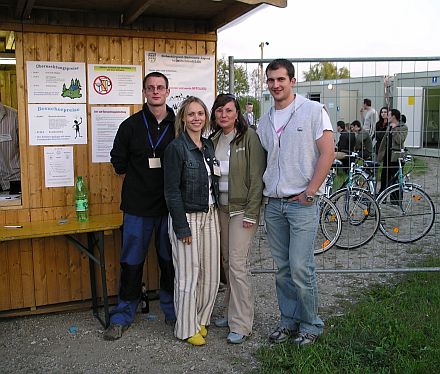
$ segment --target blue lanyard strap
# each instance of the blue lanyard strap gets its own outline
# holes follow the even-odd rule
[[[144,112],[142,111],[143,118],[145,125],[147,129],[148,139],[151,147],[153,151],[153,157],[156,157],[155,153],[156,149],[163,139],[168,130],[169,126],[169,123],[166,127],[162,133],[159,137],[156,143],[157,144],[153,144],[153,141],[149,130],[149,126]]]

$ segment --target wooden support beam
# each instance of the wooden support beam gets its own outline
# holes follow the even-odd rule
[[[29,19],[30,17],[31,12],[33,7],[35,3],[35,0],[27,0],[26,7],[25,5],[24,11],[22,17],[24,19]]]
[[[18,0],[17,3],[15,13],[15,17],[19,19],[29,19],[31,11],[35,3],[35,0]]]
[[[131,5],[127,10],[122,16],[121,23],[125,25],[129,25],[133,23],[136,19],[144,13],[146,9],[156,2],[158,0],[134,0]]]
[[[18,0],[16,5],[15,12],[15,16],[17,19],[21,19],[22,17],[23,12],[26,5],[27,0]]]

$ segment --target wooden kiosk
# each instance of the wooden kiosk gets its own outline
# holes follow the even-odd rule
[[[168,1],[138,0],[60,2],[56,0],[0,0],[0,29],[6,40],[0,41],[0,67],[2,55],[13,54],[16,60],[15,74],[0,74],[0,100],[4,101],[8,93],[12,98],[6,105],[16,107],[18,115],[22,198],[12,204],[0,204],[0,316],[34,314],[79,307],[90,303],[92,292],[90,285],[90,268],[88,255],[62,234],[53,236],[47,231],[50,224],[56,224],[60,220],[75,221],[74,187],[45,188],[44,147],[29,145],[27,92],[26,61],[82,62],[86,64],[135,64],[144,66],[144,50],[180,54],[216,54],[217,29],[252,10],[263,3],[285,7],[288,0],[267,1],[247,0],[172,0]],[[73,146],[74,174],[83,176],[89,188],[90,217],[112,217],[108,225],[97,226],[95,231],[102,231],[105,250],[105,275],[108,295],[118,295],[120,233],[118,227],[122,221],[120,202],[121,177],[116,176],[110,163],[91,163],[91,141],[86,144]],[[143,275],[149,290],[158,290],[158,271],[154,250],[150,250]],[[68,234],[87,247],[87,234],[73,226]],[[89,138],[91,135],[90,106],[87,102]],[[131,114],[141,109],[141,105],[131,105]],[[5,226],[24,226],[5,231]],[[29,229],[22,235],[12,230],[24,230]],[[98,276],[97,285],[103,283]]]

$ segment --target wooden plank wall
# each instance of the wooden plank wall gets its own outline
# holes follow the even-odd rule
[[[13,68],[5,70],[0,70],[0,102],[5,105],[17,109],[17,85],[15,68],[12,64]]]
[[[215,54],[216,43],[211,35],[205,39],[181,34],[181,39],[169,39],[165,33],[163,38],[104,35],[70,34],[60,27],[60,32],[16,32],[17,83],[21,161],[22,169],[22,206],[18,208],[1,208],[0,213],[0,224],[68,218],[75,219],[73,187],[57,188],[45,188],[44,183],[44,171],[43,146],[28,146],[27,119],[26,61],[68,61],[109,64],[139,64],[144,67],[144,50],[184,54]],[[80,252],[63,238],[45,238],[0,244],[0,312],[29,308],[33,310],[37,307],[91,298],[89,282],[88,258]],[[89,187],[90,215],[119,212],[121,178],[116,176],[110,163],[91,163],[91,134],[90,105],[87,105],[89,142],[85,145],[74,145],[74,175],[83,175]],[[119,262],[120,232],[116,231],[105,237],[107,275],[109,294],[116,296],[119,282]],[[144,278],[150,290],[158,289],[158,271],[154,249],[150,253],[144,273]],[[141,105],[131,105],[131,114],[141,109]],[[85,235],[81,240],[86,241]]]

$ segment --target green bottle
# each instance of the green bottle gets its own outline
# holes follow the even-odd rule
[[[77,218],[78,222],[86,222],[89,220],[88,205],[88,194],[87,187],[84,181],[82,176],[78,176],[75,185],[75,202]]]

